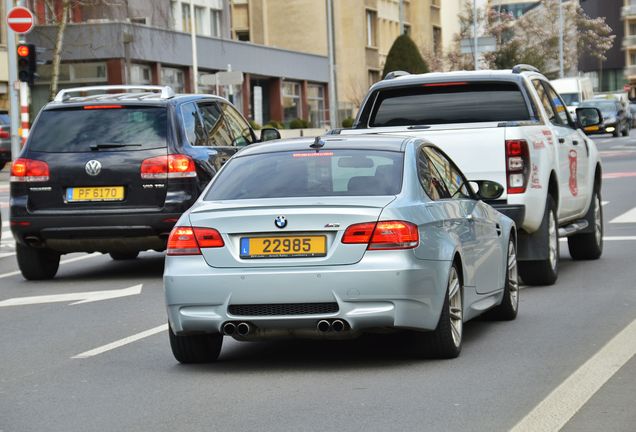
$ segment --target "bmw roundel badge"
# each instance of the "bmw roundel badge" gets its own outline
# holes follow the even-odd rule
[[[274,221],[276,227],[281,228],[281,229],[286,227],[287,225],[287,219],[283,216],[277,216]]]

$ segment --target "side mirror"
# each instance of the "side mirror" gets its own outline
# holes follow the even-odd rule
[[[504,187],[500,184],[496,182],[487,180],[478,180],[474,181],[469,182],[476,194],[478,199],[483,200],[493,200],[498,198],[502,195],[504,191]]]
[[[262,142],[281,139],[281,137],[280,133],[277,129],[271,128],[263,128],[261,131],[261,142]]]
[[[598,108],[590,107],[584,107],[582,108],[576,108],[577,120],[578,126],[586,133],[591,133],[596,132],[600,130],[600,126],[603,120],[602,114]]]

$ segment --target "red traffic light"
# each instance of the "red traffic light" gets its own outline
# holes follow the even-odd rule
[[[19,45],[17,48],[17,53],[19,57],[28,57],[30,52],[29,46],[27,45]]]

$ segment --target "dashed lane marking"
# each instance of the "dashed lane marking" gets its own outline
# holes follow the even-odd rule
[[[606,173],[602,175],[603,180],[604,179],[614,179],[630,177],[636,177],[636,172],[615,172],[611,173]]]
[[[110,351],[158,333],[164,332],[168,330],[168,324],[164,324],[113,342],[96,348],[73,356],[72,359],[84,359],[96,356],[103,353]]]
[[[98,256],[99,256],[103,255],[99,253],[91,253],[93,254],[89,254],[65,260],[60,261],[60,265],[62,265],[74,262],[91,258]],[[17,275],[21,274],[20,273],[20,271],[12,271],[14,272],[3,273],[5,274],[0,274],[0,279],[1,279]]]
[[[636,240],[636,236],[604,236],[603,239],[605,241],[634,241]],[[563,237],[565,238],[560,238],[560,241],[567,241],[567,237]]]
[[[605,206],[611,202],[608,201],[602,201],[602,206]]]
[[[636,223],[636,207],[630,210],[611,220],[610,223]]]
[[[514,432],[557,431],[561,429],[609,379],[629,361],[636,353],[636,320],[634,320],[572,374],[556,388],[519,422],[510,430]]]

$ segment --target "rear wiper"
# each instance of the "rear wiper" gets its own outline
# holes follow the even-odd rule
[[[102,149],[118,148],[127,147],[139,147],[143,145],[141,144],[134,144],[112,143],[103,143],[101,144],[96,144],[90,145],[90,149],[94,151]]]

